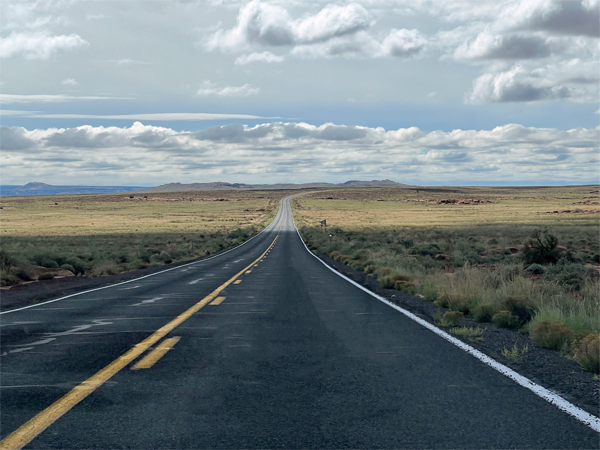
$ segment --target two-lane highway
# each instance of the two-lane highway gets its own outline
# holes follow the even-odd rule
[[[276,219],[264,232],[242,246],[217,257],[164,271],[147,277],[1,315],[1,448],[237,448],[600,448],[599,436],[594,430],[332,272],[306,250],[293,225],[289,199],[283,199]]]

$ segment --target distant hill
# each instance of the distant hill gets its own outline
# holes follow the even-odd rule
[[[33,182],[22,186],[6,185],[0,187],[0,196],[21,196],[44,195],[79,194],[88,194],[111,193],[137,191],[147,189],[146,187],[118,186],[56,186],[38,182]]]
[[[400,186],[407,186],[390,180],[382,180],[364,181],[352,180],[338,184],[321,182],[298,184],[291,183],[269,184],[249,184],[221,182],[197,183],[187,184],[175,183],[171,183],[144,190],[144,192],[156,193],[163,192],[207,191],[212,190],[286,190],[297,189],[320,188],[351,187],[377,187]]]

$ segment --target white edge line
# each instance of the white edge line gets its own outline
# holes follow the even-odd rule
[[[297,228],[292,214],[293,223],[297,233],[307,252],[334,273],[357,287],[368,294],[400,312],[409,318],[430,330],[447,341],[453,344],[514,381],[555,406],[561,410],[569,414],[600,434],[600,418],[593,415],[572,404],[560,396],[539,385],[460,340],[452,336],[441,329],[417,316],[401,307],[374,293],[332,268],[310,251],[304,242]]]
[[[7,314],[31,308],[37,307],[76,296],[104,289],[112,288],[118,286],[136,281],[188,266],[201,263],[222,256],[227,253],[237,249],[241,247],[260,235],[271,227],[280,213],[281,207],[280,208],[273,220],[262,230],[254,236],[241,244],[220,254],[201,260],[177,266],[134,279],[118,283],[89,290],[84,291],[72,294],[62,297],[37,304],[27,306],[2,312],[0,312],[0,315]]]

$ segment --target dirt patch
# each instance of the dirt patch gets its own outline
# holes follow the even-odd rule
[[[571,214],[592,213],[599,213],[600,209],[574,209],[572,210],[557,210],[549,212],[546,212],[546,214]]]
[[[591,373],[585,372],[577,363],[562,356],[557,352],[537,346],[527,336],[515,331],[500,328],[488,323],[479,323],[468,317],[464,317],[459,326],[478,327],[486,330],[481,341],[454,336],[535,382],[557,393],[574,404],[592,414],[597,416],[600,405],[600,391],[598,383]],[[375,278],[357,271],[322,254],[316,254],[327,264],[370,290],[429,322],[435,324],[434,317],[442,315],[449,310],[435,305],[419,297],[398,291],[381,288]],[[515,363],[502,356],[503,349],[511,349],[516,343],[519,348],[529,347],[521,363]]]
[[[572,204],[591,205],[596,205],[600,204],[600,202],[599,201],[585,200],[584,201],[576,202]]]
[[[468,198],[466,199],[443,199],[439,200],[431,199],[403,199],[400,201],[407,202],[411,202],[420,203],[428,205],[481,205],[493,203],[493,201],[485,199],[478,199]],[[377,201],[383,201],[382,199]]]

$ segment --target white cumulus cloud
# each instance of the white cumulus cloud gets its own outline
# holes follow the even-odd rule
[[[205,80],[200,88],[197,92],[197,96],[209,96],[213,95],[225,97],[241,97],[258,94],[260,90],[258,87],[253,87],[249,84],[245,84],[241,86],[236,86],[220,87],[208,80]]]
[[[234,178],[254,176],[254,181],[264,181],[266,176],[295,178],[304,181],[326,180],[336,176],[374,176],[424,184],[431,182],[461,183],[465,180],[490,183],[528,180],[533,183],[562,182],[594,182],[597,178],[597,165],[600,161],[600,129],[579,128],[568,130],[528,127],[517,124],[509,124],[486,130],[423,131],[416,127],[402,128],[394,130],[346,125],[273,122],[250,126],[234,124],[213,127],[197,132],[180,132],[169,128],[145,125],[137,121],[130,127],[93,127],[88,125],[72,128],[27,129],[22,127],[0,128],[5,160],[2,170],[20,179],[58,172],[75,180],[101,173],[104,167],[111,167],[111,176],[116,177],[126,174],[134,180],[152,181],[152,176],[168,177],[178,181],[185,178],[203,179],[224,175]],[[58,160],[53,164],[48,162],[49,157]]]
[[[356,2],[344,5],[328,4],[314,14],[310,14],[294,19],[285,7],[254,0],[240,8],[235,26],[229,29],[219,28],[207,37],[204,44],[205,48],[210,51],[220,50],[238,52],[254,50],[249,54],[236,58],[236,64],[242,65],[257,61],[268,62],[280,62],[284,57],[275,55],[267,51],[256,51],[265,47],[281,47],[289,49],[289,55],[312,58],[322,58],[345,55],[373,58],[380,57],[406,57],[416,55],[425,47],[427,40],[418,30],[392,29],[378,39],[367,32],[375,22],[366,8]]]
[[[284,56],[279,56],[267,51],[261,52],[254,52],[249,54],[245,54],[238,57],[235,61],[235,65],[245,65],[256,62],[272,63],[276,63],[284,61]]]
[[[26,59],[47,59],[55,53],[62,51],[71,50],[90,45],[89,43],[76,34],[64,35],[51,35],[45,32],[12,32],[7,38],[0,38],[0,58],[16,57],[20,56]]]

